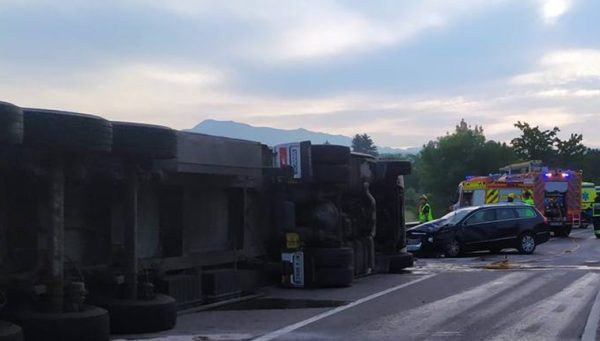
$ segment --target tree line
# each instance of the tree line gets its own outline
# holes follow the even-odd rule
[[[455,127],[453,131],[428,142],[417,155],[380,155],[381,158],[396,159],[409,159],[413,164],[413,173],[405,178],[405,195],[408,213],[416,214],[416,202],[421,194],[427,194],[433,207],[434,215],[438,217],[446,213],[456,194],[457,184],[469,175],[485,175],[497,173],[500,167],[517,162],[531,160],[541,160],[546,166],[583,171],[584,180],[600,184],[600,149],[590,148],[583,144],[583,135],[572,132],[567,139],[562,139],[557,135],[561,130],[557,127],[545,130],[537,126],[532,126],[526,122],[517,122],[513,125],[517,130],[519,135],[511,140],[509,144],[486,139],[483,126],[471,126],[463,119]],[[352,146],[353,150],[377,156],[377,150],[368,134],[357,134],[353,140]]]

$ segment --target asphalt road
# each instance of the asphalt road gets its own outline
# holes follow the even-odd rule
[[[323,307],[288,309],[258,309],[251,304],[241,307],[232,306],[226,310],[206,311],[180,316],[176,329],[165,333],[140,336],[136,338],[152,338],[156,340],[306,340],[580,340],[588,324],[587,336],[595,337],[593,327],[598,318],[590,314],[600,287],[600,240],[595,238],[591,229],[573,231],[571,238],[555,238],[537,248],[535,255],[520,255],[509,249],[499,255],[477,253],[454,259],[438,258],[417,259],[416,267],[405,274],[393,275],[376,275],[357,280],[352,287],[340,289],[292,290],[272,288],[265,293],[266,297],[287,300],[333,300],[339,304]]]

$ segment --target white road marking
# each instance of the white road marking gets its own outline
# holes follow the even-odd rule
[[[600,278],[600,275],[593,273],[588,273],[558,293],[541,301],[532,307],[521,309],[507,318],[514,320],[514,323],[509,323],[507,328],[504,328],[501,333],[494,336],[491,340],[554,340],[559,338],[560,333],[573,323],[573,320],[577,315],[587,304],[592,299],[596,293]]]
[[[431,274],[406,283],[390,288],[365,297],[352,302],[347,305],[336,308],[314,316],[308,319],[292,324],[280,329],[254,339],[253,341],[269,341],[303,327],[328,317],[375,299],[393,292],[423,281],[436,276],[435,274]]]
[[[431,334],[427,331],[436,331],[444,322],[453,317],[465,313],[474,306],[505,290],[514,286],[534,275],[530,272],[513,272],[499,278],[440,300],[435,301],[414,309],[383,317],[364,327],[364,330],[371,334],[369,339],[375,339],[380,335],[386,335],[395,332],[400,332],[409,338],[414,337],[423,337],[423,334]]]
[[[437,328],[429,328],[435,330],[441,329],[446,333],[456,332],[462,334],[466,331],[471,330],[475,324],[485,321],[489,323],[495,314],[512,306],[520,300],[526,297],[554,278],[559,277],[566,274],[566,272],[550,272],[536,277],[531,280],[526,280],[521,283],[517,282],[513,283],[513,290],[509,290],[502,294],[497,300],[490,302],[480,309],[477,309],[477,314],[470,314],[470,319],[468,323],[462,320],[447,324],[445,323]],[[439,331],[429,337],[433,339],[438,338]]]
[[[596,341],[596,334],[598,329],[598,325],[600,318],[600,290],[596,296],[595,300],[587,320],[583,335],[582,336],[582,341]]]

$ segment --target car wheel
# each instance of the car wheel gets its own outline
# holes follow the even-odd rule
[[[448,257],[457,257],[460,255],[461,251],[461,247],[459,241],[455,239],[451,240],[445,244],[444,250],[444,254]]]
[[[534,236],[530,233],[523,233],[519,238],[517,247],[520,252],[524,254],[532,254],[535,250],[536,246],[536,242]]]

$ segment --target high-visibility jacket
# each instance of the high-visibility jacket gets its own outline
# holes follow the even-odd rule
[[[535,204],[533,198],[529,197],[531,198],[526,199],[524,198],[522,199],[523,203],[527,204],[528,205],[534,206]]]
[[[419,220],[420,222],[424,222],[433,220],[433,217],[431,207],[429,204],[430,203],[425,203],[420,207],[419,216]]]

